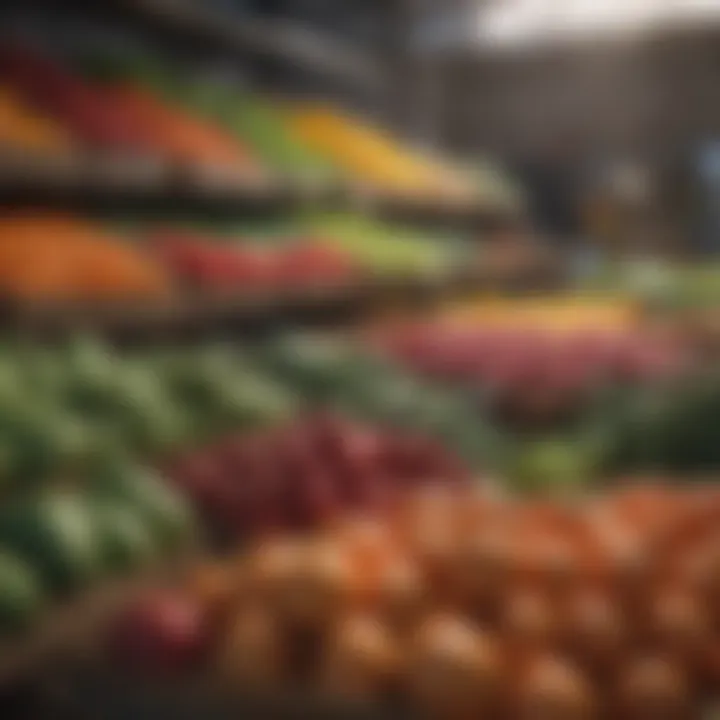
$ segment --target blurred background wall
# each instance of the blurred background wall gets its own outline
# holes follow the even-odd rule
[[[422,142],[442,146],[461,156],[484,154],[511,163],[536,154],[554,143],[571,144],[575,163],[588,167],[614,159],[631,159],[647,169],[654,185],[653,234],[664,236],[657,242],[673,245],[681,233],[687,235],[688,215],[692,214],[699,154],[704,144],[720,136],[720,29],[716,21],[719,4],[707,3],[708,21],[670,22],[658,29],[648,29],[639,24],[636,31],[582,39],[508,44],[488,42],[483,18],[492,7],[513,4],[507,0],[443,2],[442,22],[438,16],[440,4],[424,0],[407,0],[401,4],[406,18],[412,18],[393,75],[394,90],[391,114],[397,125]]]

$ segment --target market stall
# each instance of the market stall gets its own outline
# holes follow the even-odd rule
[[[716,701],[720,685],[718,492],[712,480],[720,465],[720,382],[716,371],[718,276],[712,265],[605,261],[578,275],[564,253],[513,240],[528,233],[521,192],[490,163],[463,162],[418,146],[383,124],[368,99],[383,71],[366,57],[287,21],[208,4],[148,2],[75,3],[28,13],[14,6],[0,50],[0,692],[13,718],[382,717],[675,720],[698,717]]]

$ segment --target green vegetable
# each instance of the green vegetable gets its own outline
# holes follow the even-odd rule
[[[192,511],[185,499],[160,478],[145,468],[131,463],[121,463],[108,466],[93,478],[91,487],[94,495],[99,498],[126,503],[135,509],[147,524],[153,536],[161,547],[172,549],[191,542],[194,538],[196,528]]]
[[[578,492],[585,487],[589,475],[588,460],[584,448],[566,439],[531,440],[522,448],[512,468],[511,477],[518,488],[528,492],[563,496]]]
[[[57,492],[51,492],[6,507],[0,525],[0,542],[39,569],[43,578],[51,589],[58,592],[64,592],[83,587],[101,572],[102,564],[98,549],[96,528],[88,505],[79,495]]]
[[[4,636],[11,635],[28,628],[37,616],[44,603],[44,594],[41,582],[37,574],[31,566],[18,557],[4,549],[0,549],[0,634]]]
[[[97,498],[92,504],[98,528],[99,540],[104,564],[109,569],[116,571],[133,570],[150,562],[158,555],[158,547],[147,524],[136,509],[129,504],[116,500]]]

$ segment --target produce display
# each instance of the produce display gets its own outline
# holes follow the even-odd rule
[[[650,305],[667,310],[711,307],[718,302],[720,295],[720,277],[716,263],[712,262],[675,264],[660,260],[648,258],[640,261],[624,260],[620,263],[601,268],[596,276],[588,279],[593,286],[606,292],[612,292],[615,296],[623,295],[641,300]]]
[[[650,383],[677,376],[689,366],[688,350],[669,339],[657,337],[641,329],[628,332],[607,331],[601,327],[559,334],[538,328],[486,327],[475,324],[431,322],[423,326],[391,329],[383,343],[395,357],[400,358],[412,368],[432,376],[459,382],[485,391],[494,407],[502,416],[521,422],[550,422],[582,408],[603,389],[620,384]]]
[[[567,260],[515,227],[495,243],[478,243],[479,220],[507,217],[521,202],[498,171],[469,157],[458,163],[409,144],[338,102],[309,96],[322,86],[282,87],[308,68],[276,73],[272,48],[253,47],[222,62],[226,48],[244,43],[242,28],[211,47],[212,27],[201,27],[197,57],[171,31],[167,48],[146,48],[169,14],[185,39],[181,9],[160,8],[139,37],[119,26],[146,11],[141,3],[98,39],[94,15],[49,27],[17,18],[21,32],[0,42],[0,159],[7,159],[10,197],[16,172],[27,169],[33,207],[0,213],[0,297],[9,319],[0,350],[0,686],[10,685],[16,656],[39,678],[49,669],[56,687],[88,680],[98,701],[106,672],[129,695],[168,689],[183,702],[185,689],[225,699],[259,698],[260,716],[274,716],[272,699],[287,698],[303,715],[305,698],[345,710],[444,720],[692,720],[720,701],[720,493],[712,481],[720,468],[719,279],[717,267],[642,261],[600,262],[570,278]],[[361,305],[427,288],[427,296],[407,315],[392,300],[362,326],[317,334],[278,325],[293,318],[293,306]],[[122,605],[93,639],[44,637],[53,620],[73,611],[86,630],[98,630],[95,613],[77,609],[106,590]],[[216,307],[222,332],[260,306],[259,318],[274,316],[261,337],[182,343]],[[481,276],[526,292],[541,282],[563,283],[563,293],[440,301]],[[386,217],[446,219],[453,230],[421,229]],[[84,322],[107,332],[118,345],[81,332]],[[188,196],[193,206],[161,210],[166,200]],[[84,194],[96,176],[103,192]],[[143,312],[150,324],[132,333]]]
[[[394,224],[382,222],[359,214],[319,214],[308,218],[308,232],[331,240],[338,246],[379,275],[436,274],[458,267],[466,268],[479,253],[477,244],[467,241],[461,234],[424,232]]]
[[[626,472],[639,472],[659,470],[664,472],[714,476],[720,466],[720,378],[712,367],[680,379],[662,388],[661,392],[649,387],[635,394],[613,398],[612,406],[595,420],[595,431],[602,437],[606,449],[603,470],[607,473],[619,468]]]
[[[92,219],[70,214],[31,212],[0,215],[0,294],[22,300],[85,302],[127,300],[148,302],[185,297],[187,292],[212,295],[218,293],[238,297],[260,291],[275,295],[295,291],[306,293],[327,288],[353,287],[385,278],[422,277],[450,278],[471,251],[457,236],[439,240],[431,235],[348,215],[302,217],[294,215],[238,224],[204,222],[185,224],[171,220],[145,222],[133,216]]]
[[[213,72],[203,73],[190,72],[182,73],[153,57],[138,55],[129,58],[104,56],[85,58],[83,64],[90,75],[111,87],[121,84],[153,94],[168,107],[179,108],[214,125],[242,141],[264,165],[292,178],[315,181],[330,180],[335,174],[332,163],[311,150],[293,131],[285,117],[280,103],[256,94],[239,91],[239,83],[231,74]]]
[[[298,392],[308,406],[320,410],[331,410],[382,428],[393,428],[440,440],[445,447],[473,469],[491,467],[505,459],[503,438],[482,414],[478,401],[463,392],[422,380],[393,362],[371,351],[363,350],[361,345],[339,338],[321,337],[297,333],[266,342],[255,349],[255,358],[264,371]]]
[[[25,215],[7,215],[0,217],[0,292],[6,297],[28,300],[92,301],[96,300],[109,301],[124,299],[157,300],[166,296],[170,289],[170,280],[162,270],[149,256],[93,222],[70,216],[45,215],[33,213]]]
[[[586,490],[614,474],[656,472],[685,476],[714,474],[720,465],[715,417],[719,388],[707,331],[679,317],[644,313],[636,304],[620,299],[602,299],[570,295],[553,299],[507,300],[487,299],[451,305],[429,318],[396,321],[370,329],[369,343],[434,384],[469,391],[475,400],[475,411],[492,430],[475,433],[477,437],[489,437],[481,466],[503,478],[508,485],[523,492],[573,494]]]
[[[186,166],[236,171],[259,180],[268,170],[282,176],[310,182],[344,179],[390,196],[471,203],[483,197],[498,205],[506,205],[513,194],[496,171],[481,170],[466,171],[407,146],[387,132],[331,106],[314,107],[256,95],[239,89],[240,83],[225,71],[181,71],[148,54],[100,56],[78,50],[70,56],[39,50],[28,44],[5,42],[0,53],[0,85],[5,93],[0,104],[0,141],[52,155],[69,145],[116,154],[156,158]]]
[[[375,426],[437,439],[472,467],[480,467],[496,441],[472,402],[452,391],[417,379],[399,367],[340,340],[297,335],[257,343],[244,349],[218,343],[196,348],[159,348],[154,351],[135,349],[120,353],[99,342],[82,337],[53,348],[21,344],[4,347],[0,353],[0,425],[2,429],[2,483],[7,490],[64,474],[77,475],[99,462],[128,456],[152,462],[172,458],[177,449],[203,446],[233,432],[259,430],[283,424],[304,411],[312,413],[330,411]]]
[[[153,233],[150,239],[151,246],[163,263],[183,285],[197,290],[212,291],[264,290],[277,291],[320,288],[330,286],[347,285],[367,274],[352,256],[334,243],[312,238],[293,240],[281,243],[247,241],[238,243],[222,242],[196,231],[170,229]]]
[[[274,694],[299,687],[354,703],[393,703],[445,720],[482,716],[516,718],[694,718],[718,690],[717,594],[718,590],[718,494],[711,486],[687,491],[646,482],[569,505],[496,498],[485,490],[435,487],[414,492],[383,516],[342,519],[322,534],[272,537],[234,558],[203,566],[178,588],[143,595],[123,609],[107,630],[105,647],[116,669],[153,678],[210,676],[230,694],[249,690]]]
[[[639,331],[632,335],[593,333],[553,335],[553,342],[540,342],[542,335],[494,331],[435,335],[408,326],[393,333],[393,350],[404,350],[402,363],[356,339],[296,333],[253,343],[242,348],[218,343],[196,348],[137,349],[119,353],[98,342],[83,337],[52,349],[20,344],[6,346],[0,354],[0,405],[5,433],[1,439],[1,475],[7,488],[57,475],[81,473],[98,458],[128,455],[147,462],[170,458],[189,444],[198,449],[236,431],[275,427],[304,412],[321,413],[328,411],[378,428],[419,435],[439,442],[469,468],[494,472],[530,490],[563,490],[611,472],[662,469],[679,473],[717,468],[715,408],[720,396],[720,386],[713,371],[696,365],[677,345],[654,344]],[[374,343],[381,336],[387,349],[386,330],[370,336]]]
[[[65,475],[76,477],[94,469],[99,462],[116,463],[128,457],[153,461],[188,443],[204,443],[224,432],[270,425],[291,418],[297,403],[294,393],[243,362],[240,354],[222,346],[192,349],[138,351],[121,354],[88,338],[80,338],[66,345],[51,348],[20,345],[4,348],[0,355],[0,425],[2,429],[2,483],[5,490],[19,489]]]
[[[123,87],[109,88],[87,81],[60,62],[22,46],[4,45],[0,54],[0,77],[28,102],[41,109],[58,122],[81,144],[103,150],[153,155],[177,161],[253,167],[254,162],[247,151],[236,138],[225,136],[221,130],[166,106],[152,95],[139,89]]]
[[[108,631],[109,653],[124,669],[171,678],[194,672],[236,688],[304,689],[343,700],[418,707],[446,720],[483,714],[511,718],[691,718],[719,681],[714,623],[718,498],[711,486],[695,485],[611,489],[611,478],[654,471],[689,481],[718,470],[720,387],[715,371],[697,360],[681,334],[666,333],[623,303],[600,306],[571,299],[543,304],[488,302],[448,309],[442,314],[345,335],[290,333],[244,344],[114,349],[86,336],[52,348],[8,341],[0,352],[0,482],[5,496],[0,526],[0,637],[22,639],[58,601],[202,547],[210,553],[243,542],[249,548],[230,560],[209,560],[179,591],[155,591],[127,608]],[[166,264],[183,232],[148,235],[144,257]],[[280,253],[289,248],[287,228],[278,226],[255,244]],[[493,490],[502,487],[533,492],[547,499],[500,499]],[[56,242],[76,224],[52,220]],[[233,251],[233,234],[218,233],[217,248]]]
[[[121,151],[138,152],[147,151],[149,139],[144,128],[139,126],[130,118],[127,122],[118,105],[114,105],[99,89],[85,82],[68,70],[61,64],[29,48],[8,43],[3,45],[0,55],[0,76],[24,101],[41,110],[65,128],[77,141],[92,147]]]
[[[421,196],[468,198],[472,196],[473,189],[469,179],[441,164],[408,149],[400,147],[389,134],[364,124],[330,107],[310,107],[294,109],[291,115],[291,126],[305,142],[334,160],[351,176],[369,185],[395,193]]]
[[[687,339],[713,360],[717,358],[720,345],[720,324],[718,320],[717,306],[720,299],[720,277],[716,263],[707,261],[700,264],[674,265],[667,262],[647,260],[643,262],[626,262],[621,266],[611,266],[591,280],[605,293],[612,292],[617,296],[629,297],[642,304],[651,313],[674,323]]]
[[[143,469],[132,465],[114,465],[76,487],[48,489],[4,502],[0,517],[0,638],[9,639],[31,629],[42,613],[56,601],[78,593],[115,576],[140,571],[189,549],[197,544],[198,534],[192,511],[180,494],[173,491],[165,482]]]
[[[477,299],[471,298],[441,305],[435,314],[439,320],[496,329],[500,328],[520,330],[536,329],[556,333],[577,333],[584,331],[629,332],[642,326],[643,318],[642,311],[638,304],[620,294],[599,293],[578,290],[549,295],[533,296],[528,298],[486,297]]]
[[[715,422],[720,386],[713,370],[697,363],[688,349],[654,335],[595,332],[550,334],[443,327],[433,323],[373,331],[366,346],[361,335],[354,338],[295,333],[248,344],[242,348],[220,342],[200,347],[118,351],[85,337],[51,348],[25,344],[6,345],[0,353],[0,412],[5,433],[0,439],[0,474],[7,489],[43,481],[52,476],[83,474],[98,459],[130,456],[145,462],[172,461],[178,449],[208,447],[232,433],[278,427],[300,415],[330,412],[383,431],[413,434],[439,443],[468,468],[498,474],[526,490],[564,492],[613,472],[658,469],[681,473],[711,471],[718,466]]]
[[[473,251],[459,236],[451,235],[441,238],[422,232],[349,214],[337,214],[287,218],[238,226],[216,227],[158,225],[136,230],[148,240],[150,248],[171,274],[185,285],[200,290],[303,290],[346,285],[383,278],[422,277],[447,277],[465,264]]]
[[[206,539],[223,541],[257,537],[279,528],[317,527],[353,509],[383,509],[407,489],[442,478],[451,483],[464,483],[478,462],[481,443],[473,440],[482,425],[471,405],[341,341],[293,336],[240,349],[227,345],[118,352],[87,337],[54,348],[21,344],[4,347],[0,356],[0,478],[5,501],[0,516],[0,567],[0,589],[8,589],[0,603],[0,630],[8,635],[28,627],[47,602],[103,582],[113,573],[137,571],[198,539],[193,516],[203,521]]]
[[[184,163],[204,164],[242,168],[257,172],[258,168],[251,152],[239,139],[200,119],[187,115],[180,109],[169,106],[150,92],[131,85],[103,89],[110,101],[117,104],[124,114],[147,132],[149,146],[166,158]]]
[[[299,418],[289,424],[261,431],[228,437],[174,459],[166,473],[172,483],[190,498],[216,534],[232,538],[250,538],[280,529],[315,528],[348,511],[380,510],[406,489],[442,479],[457,484],[469,479],[469,472],[436,441],[419,435],[362,426],[336,416],[326,414]]]

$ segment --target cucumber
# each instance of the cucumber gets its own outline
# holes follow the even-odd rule
[[[112,464],[94,477],[92,491],[96,497],[130,505],[147,524],[152,536],[162,549],[173,549],[188,544],[193,540],[197,529],[192,509],[182,496],[151,471],[128,462]]]
[[[138,510],[130,504],[103,498],[94,498],[92,505],[98,529],[99,542],[105,567],[112,572],[121,572],[136,569],[149,564],[157,557],[159,549],[150,529]]]
[[[98,549],[96,529],[88,504],[77,494],[52,492],[6,507],[0,523],[0,542],[37,568],[50,589],[61,594],[83,587],[102,572],[102,563]]]

